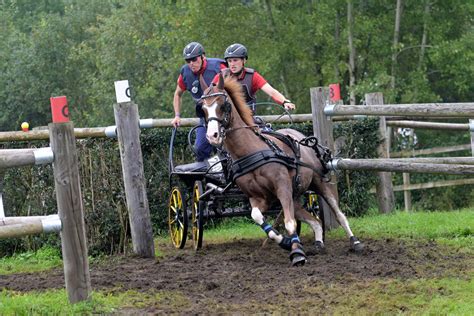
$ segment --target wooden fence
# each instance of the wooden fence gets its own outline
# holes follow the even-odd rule
[[[413,159],[392,159],[388,157],[413,157],[416,151],[411,151],[389,154],[390,134],[386,131],[393,127],[418,128],[471,131],[471,145],[457,145],[454,150],[473,149],[474,139],[473,134],[474,126],[472,120],[467,124],[415,121],[399,120],[404,117],[443,118],[465,118],[474,117],[474,103],[437,103],[415,104],[383,104],[383,96],[380,92],[365,95],[367,105],[356,106],[337,104],[330,104],[326,99],[313,105],[313,113],[314,107],[323,108],[322,113],[314,122],[324,128],[331,129],[331,117],[340,117],[351,118],[371,115],[379,117],[379,130],[382,141],[378,151],[380,159],[339,159],[332,162],[331,167],[335,170],[370,170],[379,172],[379,179],[376,191],[380,212],[390,212],[394,207],[394,200],[393,191],[402,189],[399,187],[393,188],[390,172],[404,172],[405,205],[408,210],[412,206],[408,191],[414,189],[472,183],[472,181],[460,180],[443,181],[443,182],[414,185],[409,185],[409,172],[457,174],[465,175],[474,173],[471,157],[461,157],[446,159],[425,158]],[[441,147],[416,152],[420,154],[448,152],[454,148]],[[397,117],[391,120],[384,116]]]
[[[0,176],[5,168],[52,162],[54,157],[53,167],[59,216],[21,218],[4,217],[2,190],[0,180],[0,237],[15,237],[35,233],[61,230],[62,248],[66,286],[70,303],[89,299],[91,289],[87,255],[87,248],[79,174],[75,144],[75,134],[80,138],[91,137],[118,137],[127,205],[130,223],[134,254],[144,257],[155,257],[153,234],[146,190],[140,141],[140,127],[147,128],[162,124],[171,125],[171,120],[139,120],[137,104],[127,101],[114,104],[114,113],[116,125],[103,128],[92,128],[74,129],[72,123],[54,123],[49,125],[49,130],[40,130],[28,132],[0,132],[0,142],[50,139],[51,148],[39,149],[10,149],[0,150]],[[54,121],[56,115],[59,119],[68,121],[65,97],[58,97],[59,103],[51,99],[51,103]],[[197,121],[189,118],[189,123]],[[61,110],[55,108],[61,106]]]
[[[389,158],[389,138],[386,132],[388,128],[395,127],[426,128],[464,130],[473,130],[472,124],[458,124],[399,120],[405,117],[434,117],[438,118],[455,117],[474,117],[474,103],[460,103],[392,104],[384,105],[382,93],[366,94],[367,106],[353,106],[329,103],[329,92],[327,88],[319,87],[310,89],[311,97],[312,114],[300,114],[281,118],[278,122],[303,122],[312,121],[314,134],[322,144],[334,150],[333,130],[332,128],[333,120],[344,120],[364,117],[368,115],[380,116],[379,130],[383,140],[378,148],[379,157],[387,161],[360,161],[341,159],[333,162],[332,167],[336,169],[357,169],[378,171],[379,180],[376,189],[379,208],[383,214],[394,210],[394,190],[391,179],[391,171],[404,172],[442,172],[454,174],[469,174],[473,167],[464,162],[451,163],[394,161]],[[133,249],[139,255],[145,257],[154,257],[154,252],[148,203],[144,186],[143,163],[139,144],[140,128],[171,127],[171,119],[149,119],[139,120],[137,106],[131,102],[116,103],[114,109],[116,126],[89,128],[78,128],[73,130],[77,138],[96,137],[118,137],[119,141],[127,203],[132,234]],[[27,132],[0,132],[0,141],[49,139],[48,133],[42,130]],[[319,202],[325,213],[326,227],[335,227],[337,222],[321,198]],[[195,126],[199,120],[194,118],[182,118],[181,126]],[[263,116],[266,121],[276,120],[278,116]],[[400,157],[406,157],[409,153],[400,153]],[[332,188],[337,193],[335,183]],[[389,120],[384,116],[390,116]]]
[[[53,163],[53,170],[58,211],[58,215],[26,217],[6,217],[2,206],[2,212],[0,220],[0,238],[10,238],[45,232],[56,232],[60,231],[66,288],[70,302],[73,303],[89,299],[91,292],[90,274],[89,269],[83,208],[75,141],[72,123],[53,123],[49,125],[49,137],[51,141],[51,148],[31,149],[22,149],[0,150],[0,170],[38,164]]]

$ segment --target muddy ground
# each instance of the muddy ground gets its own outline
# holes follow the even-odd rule
[[[188,314],[229,312],[233,313],[266,312],[267,304],[275,304],[276,310],[310,312],[316,309],[320,312],[331,312],[331,304],[338,301],[333,290],[318,292],[323,284],[327,290],[332,285],[348,287],[355,281],[361,282],[387,278],[404,280],[453,276],[460,276],[464,271],[468,271],[473,258],[430,242],[387,240],[365,240],[366,249],[361,255],[348,251],[348,240],[332,239],[327,241],[327,255],[311,255],[310,247],[306,246],[309,253],[309,262],[304,267],[290,268],[287,253],[271,242],[261,248],[263,239],[247,240],[236,240],[220,244],[205,244],[198,253],[188,246],[183,250],[174,249],[169,242],[157,246],[164,255],[157,259],[143,259],[129,256],[115,257],[104,262],[90,264],[92,290],[120,291],[129,290],[144,292],[172,293],[154,304],[122,311],[140,314],[171,313]],[[0,288],[18,291],[44,290],[64,287],[63,271],[59,268],[39,273],[0,276]]]

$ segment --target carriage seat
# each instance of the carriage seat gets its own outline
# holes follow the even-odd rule
[[[205,161],[200,161],[202,162],[197,162],[181,165],[176,166],[175,168],[175,172],[181,173],[190,172],[203,172],[203,173],[207,171],[209,167],[209,164]]]

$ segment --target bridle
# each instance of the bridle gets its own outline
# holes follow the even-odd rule
[[[215,98],[211,103],[211,104],[215,102],[219,97],[223,97],[224,99],[223,110],[222,108],[223,114],[224,114],[222,118],[212,117],[208,118],[206,125],[211,121],[217,121],[219,124],[219,135],[223,138],[224,138],[226,133],[229,129],[230,122],[231,116],[231,109],[232,105],[231,104],[228,100],[228,94],[225,92],[217,92],[209,94],[206,95],[202,95],[201,100],[203,100],[211,98]]]
[[[246,126],[231,128],[230,125],[231,117],[232,103],[228,101],[229,95],[224,91],[222,92],[217,92],[206,95],[202,95],[201,100],[211,98],[215,98],[211,103],[215,102],[217,98],[222,97],[224,98],[224,102],[222,111],[224,115],[221,119],[214,117],[208,118],[206,125],[207,129],[207,124],[211,121],[216,121],[220,124],[219,127],[219,136],[225,139],[225,135],[236,130],[248,128],[252,129],[259,126],[257,125]]]

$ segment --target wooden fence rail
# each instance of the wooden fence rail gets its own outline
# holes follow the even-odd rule
[[[0,238],[5,238],[20,237],[34,234],[55,232],[59,232],[62,227],[61,222],[58,215],[51,215],[47,216],[40,216],[18,217],[10,217],[0,218]]]
[[[391,158],[387,160],[390,161],[396,162],[419,163],[423,163],[444,164],[452,164],[469,165],[473,165],[474,163],[474,157],[424,157],[422,158]]]
[[[0,169],[4,169],[9,168],[35,165],[46,164],[53,162],[53,153],[50,147],[44,147],[46,148],[32,149],[0,149]]]
[[[415,121],[397,120],[392,121],[387,121],[387,126],[395,127],[414,128],[432,129],[439,130],[450,130],[467,131],[471,131],[471,127],[470,124],[452,123],[431,122]]]
[[[387,116],[410,116],[435,117],[439,116],[446,117],[452,117],[467,118],[474,117],[474,103],[426,103],[422,104],[394,104],[350,105],[330,104],[325,107],[324,112],[327,116],[342,115],[364,115]]]
[[[408,191],[424,189],[428,189],[442,187],[450,186],[465,185],[469,185],[474,184],[474,178],[466,178],[468,179],[463,179],[447,180],[431,182],[421,183],[409,183],[401,185],[396,185],[393,187],[394,191]],[[369,191],[371,193],[376,193],[375,187]]]
[[[461,175],[474,174],[474,166],[472,165],[451,164],[433,163],[415,163],[398,159],[394,161],[390,159],[334,159],[329,164],[330,169],[335,171],[340,170],[359,170],[380,171],[407,172],[443,174],[454,174]]]
[[[0,142],[20,141],[43,140],[49,140],[49,134],[48,130],[33,130],[26,132],[20,131],[0,132]],[[81,128],[74,128],[75,139],[94,138],[116,137],[116,125],[105,127]],[[287,116],[272,115],[262,116],[265,121],[271,123],[275,122],[282,123],[292,123],[290,122],[298,123],[312,121],[312,114],[292,114],[291,117]],[[140,128],[161,128],[172,127],[171,123],[172,119],[140,119]],[[182,118],[180,124],[184,127],[190,127],[195,126],[200,123],[198,118]]]
[[[471,144],[465,144],[463,145],[445,146],[429,148],[427,149],[413,150],[409,150],[398,152],[394,152],[390,153],[390,157],[394,158],[405,157],[411,157],[415,156],[435,154],[455,152],[469,150],[471,150]]]

